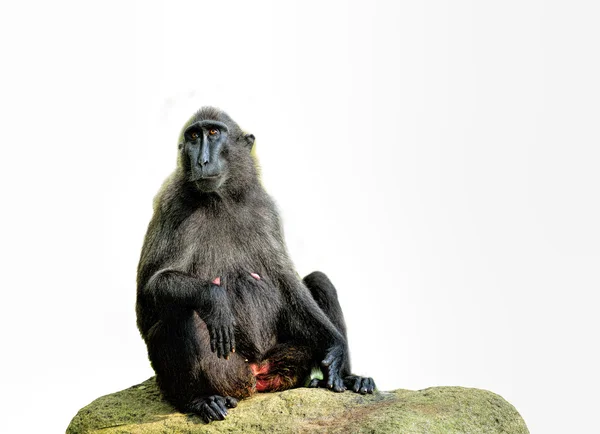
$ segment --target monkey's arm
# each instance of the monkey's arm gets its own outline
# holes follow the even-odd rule
[[[235,351],[235,339],[234,334],[235,320],[225,288],[216,282],[220,283],[220,279],[212,282],[204,282],[199,279],[176,270],[166,269],[154,274],[145,285],[141,295],[146,297],[157,309],[163,310],[171,308],[186,308],[195,310],[206,324],[210,335],[211,350],[217,353],[218,357],[228,358],[230,353]]]

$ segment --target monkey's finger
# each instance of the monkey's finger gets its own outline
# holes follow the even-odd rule
[[[215,328],[215,337],[216,337],[215,341],[216,353],[219,358],[222,356],[222,344],[221,329],[219,328]]]
[[[328,388],[332,388],[334,384],[334,382],[337,378],[337,373],[334,371],[329,371],[328,376],[327,382],[327,386]]]
[[[217,357],[221,357],[221,351],[219,341],[219,333],[220,329],[217,327],[215,327],[215,351],[214,351],[217,355]]]
[[[225,398],[225,405],[230,408],[234,408],[237,407],[238,403],[238,400],[235,398],[228,396],[226,397]]]
[[[201,408],[202,409],[201,416],[205,421],[207,423],[211,422],[213,420],[217,420],[218,418],[217,414],[211,408],[208,403],[204,403]]]
[[[224,351],[223,354],[224,358],[228,359],[231,351],[230,340],[230,332],[228,328],[224,327],[222,332],[223,336],[223,347]]]
[[[227,411],[224,405],[220,405],[220,403],[215,401],[212,401],[209,406],[214,412],[219,420],[224,420],[227,415]]]
[[[363,395],[368,393],[369,383],[368,378],[362,378],[362,384],[360,389],[360,393],[363,394]]]
[[[328,370],[328,374],[327,383],[328,388],[334,388],[338,387],[337,385],[341,382],[343,386],[343,380],[340,376],[337,367],[338,364],[336,362],[334,367],[332,363],[333,369]]]
[[[329,371],[336,371],[340,363],[340,360],[337,358],[336,357],[327,367]]]
[[[231,346],[231,350],[234,354],[235,350],[235,337],[234,328],[232,327],[230,331],[230,338]]]
[[[228,335],[227,330],[224,326],[221,331],[221,336],[222,340],[221,345],[221,352],[223,359],[225,359],[229,356],[228,345]]]
[[[336,378],[333,384],[332,390],[336,392],[343,392],[347,389],[346,388],[343,383],[343,381],[340,377]]]
[[[369,382],[367,377],[363,377],[361,383],[360,393],[363,394],[367,394],[368,392]]]
[[[236,352],[235,351],[235,340],[234,331],[233,327],[230,327],[228,331],[229,333],[230,351],[232,353]]]
[[[225,359],[229,359],[231,352],[231,351],[230,331],[227,327],[223,329],[224,343],[224,349]]]
[[[374,391],[376,387],[374,381],[370,376],[367,380],[368,380],[367,389],[367,393],[368,393],[372,394]]]
[[[216,351],[216,332],[214,328],[210,329],[209,330],[211,351],[214,352]]]
[[[361,378],[359,377],[357,377],[352,388],[353,391],[357,393],[358,393],[361,387]]]
[[[339,364],[337,360],[334,360],[331,364],[327,366],[328,378],[330,380],[334,378],[334,377],[338,377],[338,364]]]
[[[330,371],[328,374],[328,376],[326,384],[327,388],[332,388],[334,383],[335,378],[335,374]]]

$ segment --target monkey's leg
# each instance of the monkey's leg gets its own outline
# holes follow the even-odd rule
[[[325,274],[319,271],[316,271],[304,277],[303,282],[310,291],[313,297],[319,306],[325,313],[340,332],[347,340],[346,331],[346,327],[341,307],[339,303],[336,290],[333,284]],[[349,362],[348,367],[349,370]]]
[[[166,399],[172,403],[179,411],[196,413],[207,422],[224,419],[227,414],[227,408],[235,408],[238,399],[249,396],[253,390],[255,381],[249,367],[241,356],[235,353],[227,360],[218,357],[210,348],[210,336],[206,325],[194,310],[182,309],[165,316],[150,329],[146,338],[149,357],[157,376],[157,381]]]
[[[315,271],[304,278],[303,283],[307,286],[316,302],[343,336],[345,340],[345,355],[341,371],[344,381],[345,387],[359,393],[372,393],[375,388],[375,384],[372,378],[359,376],[351,374],[350,360],[346,327],[342,310],[337,297],[337,292],[333,284],[325,274],[319,271]],[[309,385],[309,387],[323,387],[323,382],[314,378]]]

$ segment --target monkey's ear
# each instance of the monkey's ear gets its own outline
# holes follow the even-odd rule
[[[253,148],[252,147],[254,144],[255,140],[255,136],[251,134],[246,134],[243,136],[246,143],[249,148]]]
[[[179,143],[178,145],[178,149],[181,150],[182,149],[184,144],[183,143]]]

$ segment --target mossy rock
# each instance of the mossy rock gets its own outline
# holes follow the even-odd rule
[[[99,398],[79,411],[68,427],[67,434],[101,433],[105,434],[128,433],[222,433],[226,432],[261,433],[265,432],[282,433],[325,432],[355,433],[450,434],[455,433],[484,434],[503,433],[514,434],[529,433],[526,425],[514,407],[496,394],[483,390],[458,387],[438,387],[417,391],[399,390],[364,396],[350,392],[336,393],[327,390],[300,388],[277,393],[259,394],[240,402],[237,408],[230,410],[226,420],[205,424],[196,416],[179,413],[160,396],[154,377],[143,383],[122,391]]]

